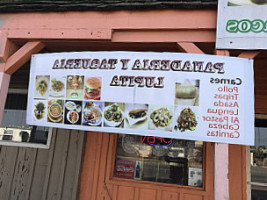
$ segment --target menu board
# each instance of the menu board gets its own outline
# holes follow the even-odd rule
[[[72,53],[37,54],[32,56],[28,98],[27,117],[27,124],[52,127],[93,131],[143,135],[170,138],[253,145],[254,141],[254,110],[253,61],[249,59],[235,58],[220,56],[174,53],[123,52],[78,52]]]
[[[267,49],[267,20],[266,16],[267,10],[267,0],[219,0],[218,3],[217,33],[216,46],[217,49]]]

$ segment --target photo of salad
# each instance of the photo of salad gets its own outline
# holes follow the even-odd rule
[[[34,112],[34,116],[36,120],[40,120],[44,118],[45,117],[45,113],[46,107],[44,102],[42,102],[38,101],[35,105]]]
[[[172,116],[169,111],[169,110],[165,108],[161,108],[156,110],[155,110],[150,114],[150,118],[153,122],[156,127],[164,127],[168,126],[171,120]]]
[[[179,131],[183,132],[187,130],[191,131],[195,131],[197,124],[198,124],[196,118],[195,114],[192,110],[191,108],[184,108],[180,113],[177,120],[177,125],[174,126],[174,130],[181,130]]]
[[[122,108],[123,104],[119,103],[114,103],[110,105],[109,105],[104,108],[104,122],[105,126],[117,127],[121,126],[124,119],[124,114]]]
[[[172,114],[171,110],[173,110],[169,107],[165,106],[157,106],[154,108],[150,108],[150,113],[149,117],[150,121],[149,125],[149,129],[155,130],[159,129],[160,130],[170,131],[171,129]]]
[[[51,81],[50,86],[51,84],[50,94],[48,94],[52,97],[64,97],[65,93],[65,89],[66,77],[51,77]]]
[[[35,97],[44,98],[46,97],[48,92],[49,86],[49,84],[50,76],[36,76],[35,89]]]
[[[52,86],[52,90],[56,91],[57,92],[61,92],[64,88],[64,83],[62,81],[58,80],[56,80],[55,78],[51,80],[52,84],[51,88]]]

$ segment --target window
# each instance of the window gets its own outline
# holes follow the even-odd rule
[[[203,181],[203,142],[168,139],[144,136],[126,135],[117,135],[117,145],[115,163],[113,175],[115,177],[128,179],[132,179],[165,183],[199,187],[202,187]]]
[[[255,137],[255,146],[254,146],[250,148],[251,160],[251,199],[254,200],[266,200],[267,198],[267,120],[262,120],[258,119],[256,120]]]
[[[31,147],[45,148],[49,148],[51,138],[52,130],[51,128],[45,127],[35,126],[31,126],[26,124],[26,116],[27,94],[8,94],[2,121],[0,128],[0,145],[16,146]]]

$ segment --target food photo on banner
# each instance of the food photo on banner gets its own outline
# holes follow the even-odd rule
[[[74,52],[70,53],[36,54],[32,56],[27,113],[27,123],[33,125],[82,130],[151,136],[169,138],[252,145],[254,140],[254,108],[253,61],[249,59],[235,58],[219,56],[175,53],[101,52]]]

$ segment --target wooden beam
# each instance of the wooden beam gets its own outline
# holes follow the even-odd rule
[[[215,50],[215,54],[217,55],[226,56],[230,56],[230,52],[227,50]]]
[[[192,53],[201,54],[205,54],[202,50],[198,48],[195,44],[191,42],[192,43],[188,42],[190,43],[183,42],[179,42],[177,43],[179,50],[181,50],[183,52]]]
[[[32,39],[38,40],[38,38],[53,39],[77,39],[82,40],[80,39],[101,40],[111,40],[112,36],[112,30],[107,28],[90,29],[90,28],[83,29],[79,28],[81,29],[56,29],[52,30],[44,29],[37,29],[17,30],[9,30],[9,34],[8,37],[14,39],[21,39],[21,38],[29,40],[34,40]]]
[[[238,57],[243,58],[253,59],[254,58],[262,52],[260,51],[244,51],[238,55]]]
[[[164,29],[154,30],[150,30],[146,29],[146,30],[141,29],[137,30],[125,30],[115,29],[112,35],[112,42],[176,42],[183,42],[187,43],[194,42],[215,42],[216,40],[216,34],[215,30],[209,29],[199,30],[191,29],[187,30],[183,29],[168,30]]]
[[[14,53],[19,49],[19,47],[9,39],[8,40],[7,34],[6,32],[0,31],[0,62],[6,62],[9,56],[10,56]]]
[[[10,79],[10,75],[2,72],[0,72],[0,125],[1,125],[4,109],[7,95],[9,86]]]
[[[28,42],[11,56],[10,56],[5,64],[5,73],[9,74],[13,74],[16,71],[24,64],[30,59],[32,54],[37,53],[44,48],[45,45],[42,42],[38,41],[31,41],[33,42]]]
[[[5,63],[1,63],[1,60],[0,62],[0,72],[4,72]]]

